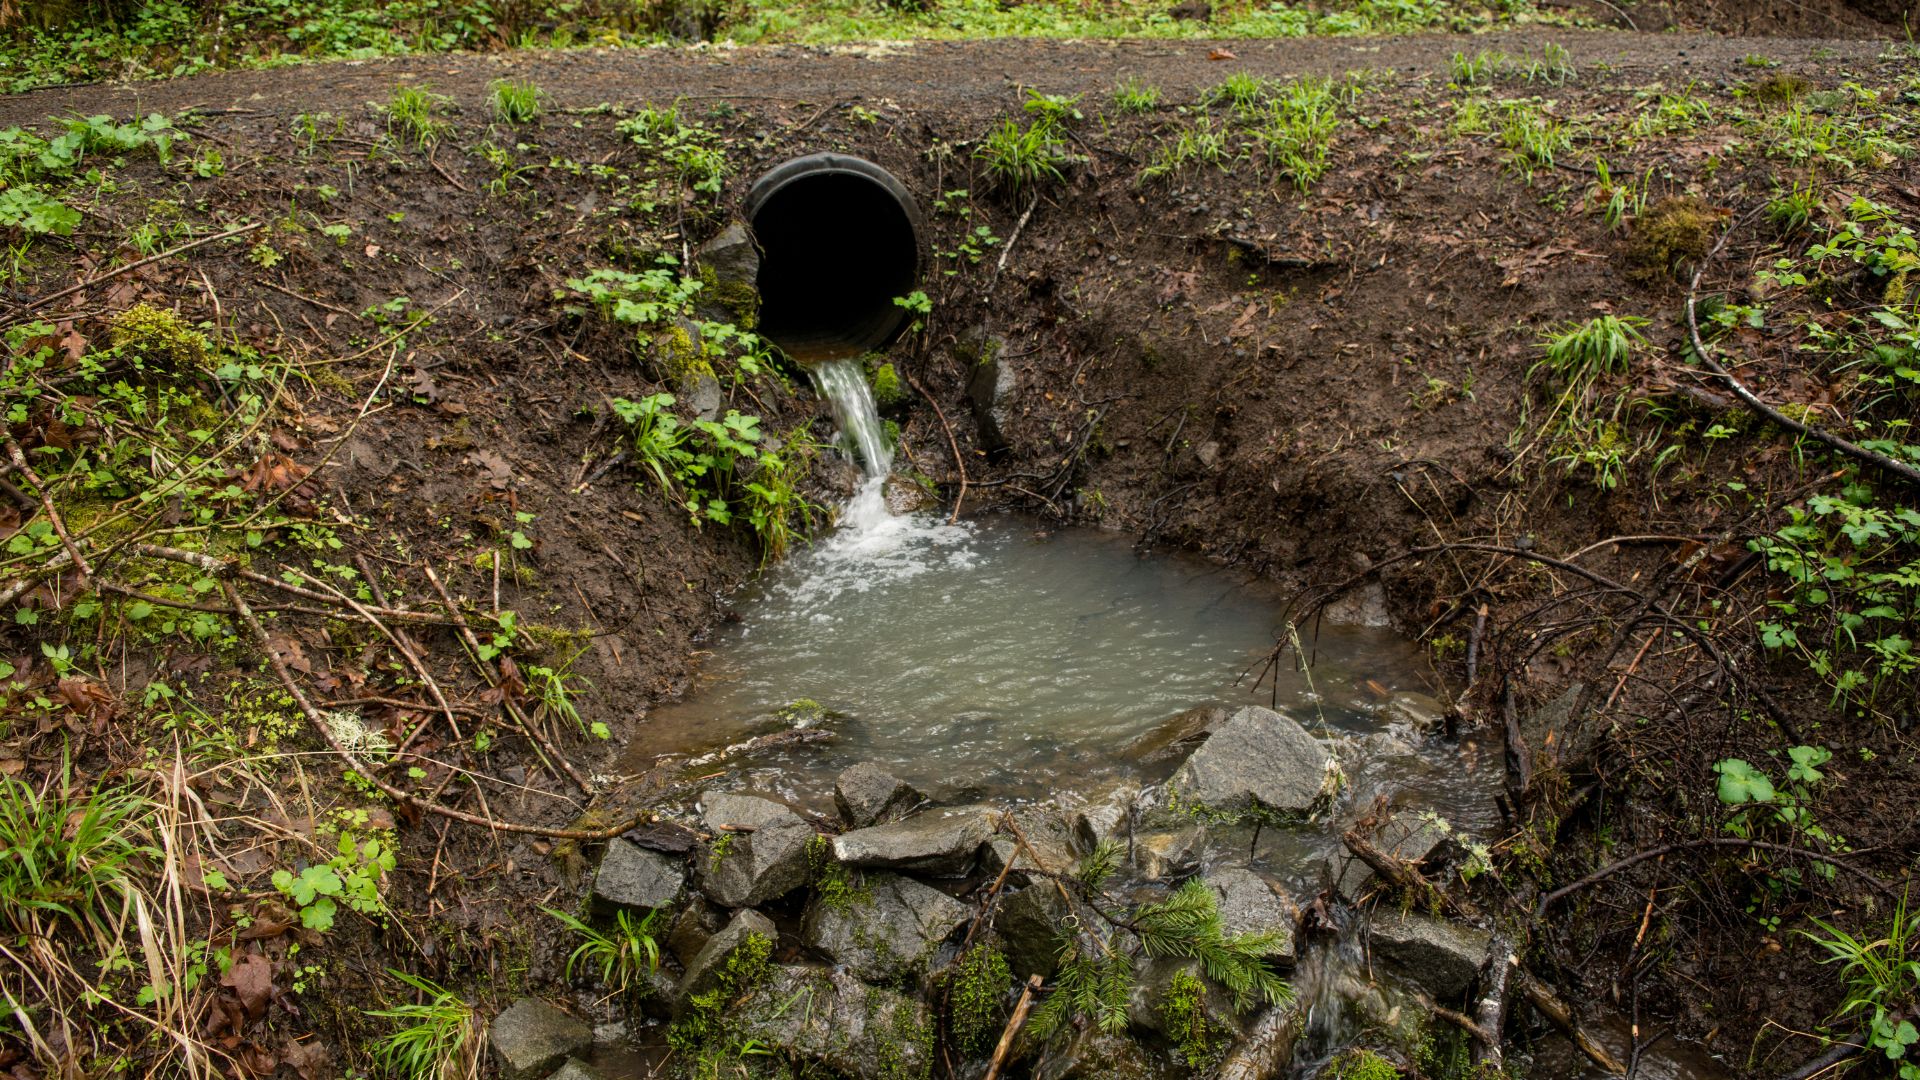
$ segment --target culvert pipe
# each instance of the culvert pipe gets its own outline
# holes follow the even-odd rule
[[[917,203],[899,179],[872,162],[841,154],[817,153],[785,161],[764,174],[750,189],[742,210],[763,253],[757,282],[761,299],[759,332],[797,361],[856,356],[885,347],[897,337],[912,315],[893,301],[918,289],[924,265],[923,220]]]

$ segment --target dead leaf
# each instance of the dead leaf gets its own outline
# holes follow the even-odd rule
[[[272,991],[272,963],[264,957],[256,954],[247,954],[238,958],[221,980],[221,985],[234,991],[245,1010],[249,1021],[256,1021],[264,1016]]]
[[[312,674],[312,664],[305,656],[303,646],[291,636],[270,633],[267,640],[268,647],[288,668],[306,674]]]
[[[481,468],[486,474],[487,480],[494,489],[504,491],[510,486],[512,478],[512,469],[506,460],[495,451],[474,451],[466,457],[466,461]]]
[[[1238,59],[1236,55],[1227,49],[1223,48],[1214,48],[1208,53],[1208,61],[1220,61],[1233,60]]]

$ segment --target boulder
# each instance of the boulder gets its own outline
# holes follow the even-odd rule
[[[576,1058],[568,1058],[557,1071],[551,1075],[550,1080],[606,1080],[604,1074]]]
[[[1289,964],[1294,961],[1294,931],[1296,913],[1292,905],[1282,898],[1268,882],[1250,870],[1238,867],[1220,867],[1206,873],[1202,879],[1217,895],[1224,933],[1229,937],[1249,933],[1277,932],[1280,936],[1273,950],[1265,955],[1270,959]]]
[[[549,1075],[569,1056],[592,1045],[593,1033],[589,1025],[540,999],[528,997],[520,999],[496,1016],[489,1027],[488,1035],[503,1080],[539,1080]]]
[[[1012,367],[1004,358],[1006,340],[998,336],[986,334],[976,329],[962,335],[956,345],[956,353],[971,370],[966,389],[982,448],[992,452],[1002,451],[1010,445],[1008,433],[1014,420],[1019,381]]]
[[[764,983],[738,1013],[740,1033],[767,1048],[855,1080],[881,1080],[928,1075],[933,1063],[934,1024],[925,1004],[892,991],[866,985],[850,976],[821,968],[783,965],[773,969]]]
[[[641,848],[625,839],[610,840],[595,876],[592,893],[594,902],[606,906],[615,907],[664,909],[675,906],[684,894],[686,871],[684,861]]]
[[[868,762],[854,765],[841,772],[835,783],[834,801],[842,819],[849,828],[860,829],[892,821],[904,816],[925,798],[920,792],[892,775],[879,765]]]
[[[710,793],[704,797],[703,821],[716,835],[697,854],[696,877],[704,894],[725,908],[754,907],[783,896],[807,884],[809,877],[808,844],[817,836],[813,828],[782,804],[751,796]],[[752,831],[723,831],[726,826],[743,827]]]
[[[1197,868],[1206,850],[1207,831],[1196,824],[1175,829],[1139,833],[1134,837],[1132,856],[1134,867],[1145,877],[1154,881],[1187,875]]]
[[[1251,816],[1299,817],[1311,813],[1327,795],[1330,756],[1324,745],[1291,718],[1257,705],[1237,709],[1179,768],[1168,785],[1177,809],[1212,818],[1240,819]]]
[[[891,869],[932,876],[964,876],[974,868],[980,848],[992,837],[999,811],[991,807],[978,805],[928,811],[906,819],[847,832],[833,841],[834,857],[849,866]]]
[[[1003,894],[993,915],[992,927],[1003,943],[1009,966],[1016,979],[1023,980],[1035,974],[1050,978],[1056,968],[1068,907],[1052,881],[1043,881]]]
[[[703,897],[696,894],[690,902],[677,911],[667,931],[665,941],[668,951],[683,970],[712,936],[726,924],[724,912],[714,906]]]
[[[1090,853],[1101,841],[1123,841],[1130,833],[1133,811],[1143,790],[1137,781],[1128,779],[1116,781],[1083,797],[1071,799],[1069,819],[1075,843],[1082,854]]]
[[[1030,846],[1031,852],[1021,850],[1010,832],[997,835],[982,850],[983,872],[995,876],[1011,862],[1013,872],[1031,873],[1036,870],[1054,873],[1072,873],[1081,859],[1073,843],[1073,836],[1065,817],[1054,807],[1030,807],[1011,810],[1013,819]],[[1040,864],[1036,867],[1034,859],[1037,855]]]
[[[1376,908],[1369,924],[1370,951],[1373,959],[1423,987],[1437,1000],[1456,1001],[1465,995],[1487,959],[1490,942],[1489,933],[1424,915]]]
[[[806,944],[826,954],[838,965],[866,982],[899,985],[922,981],[931,971],[940,948],[956,929],[966,924],[971,914],[969,908],[941,892],[911,879],[887,873],[868,873],[853,894],[831,900],[817,895],[806,912],[801,933]]]
[[[689,998],[711,989],[721,981],[729,958],[753,936],[765,937],[769,942],[777,941],[778,931],[770,919],[756,911],[743,910],[736,913],[724,928],[712,936],[687,965],[674,995],[675,1010],[684,1008]]]

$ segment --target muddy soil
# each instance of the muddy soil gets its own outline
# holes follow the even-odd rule
[[[615,737],[567,746],[589,772],[646,736],[646,707],[680,690],[720,601],[758,562],[739,534],[693,526],[626,468],[596,472],[613,447],[591,414],[609,398],[653,391],[616,329],[564,313],[552,299],[568,278],[662,235],[590,215],[604,193],[576,163],[619,163],[633,154],[595,107],[677,101],[726,136],[732,169],[717,210],[683,218],[668,248],[698,245],[766,165],[821,148],[863,154],[900,175],[925,201],[961,189],[1002,244],[977,264],[940,256],[930,325],[899,352],[955,428],[916,404],[901,417],[908,465],[954,495],[966,478],[968,511],[1014,506],[1197,551],[1289,584],[1329,583],[1443,537],[1569,553],[1616,536],[1712,537],[1729,521],[1713,490],[1730,475],[1759,485],[1790,468],[1789,448],[1760,440],[1671,484],[1599,492],[1541,464],[1515,435],[1543,329],[1600,312],[1656,316],[1656,343],[1671,345],[1677,286],[1629,279],[1625,240],[1581,206],[1592,175],[1583,165],[1548,166],[1527,183],[1488,139],[1444,140],[1447,63],[1462,49],[1529,54],[1559,42],[1582,74],[1542,93],[1570,116],[1626,117],[1640,88],[1696,86],[1720,105],[1755,76],[1756,53],[1818,86],[1897,77],[1883,41],[1541,32],[1455,37],[1214,43],[988,43],[422,57],[39,92],[0,102],[0,126],[71,114],[199,111],[196,130],[227,158],[219,178],[143,177],[72,241],[75,251],[107,241],[167,184],[210,222],[284,216],[332,186],[323,216],[356,223],[352,247],[283,229],[284,263],[265,273],[237,246],[134,272],[61,313],[89,333],[100,313],[146,297],[231,325],[245,339],[312,359],[345,358],[301,398],[281,445],[297,459],[350,431],[313,491],[390,546],[361,556],[444,565],[461,597],[582,635],[583,714]],[[1135,182],[1169,114],[1089,120],[1073,138],[1084,161],[1043,197],[997,190],[970,153],[976,138],[1019,108],[1020,88],[1083,95],[1090,114],[1125,77],[1157,85],[1178,105],[1235,71],[1282,77],[1370,72],[1356,121],[1342,127],[1328,174],[1307,194],[1252,167]],[[565,848],[428,821],[402,830],[407,855],[392,902],[428,945],[369,930],[327,943],[348,961],[299,1013],[275,1013],[243,1036],[264,1044],[318,1030],[354,1062],[366,984],[396,953],[438,972],[492,972],[499,997],[557,980],[555,944],[527,927],[529,904],[572,895]],[[1668,966],[1633,985],[1646,1019],[1740,1059],[1780,1047],[1768,1023],[1807,1031],[1837,999],[1808,954],[1753,926],[1679,912]],[[1395,625],[1431,637],[1469,595],[1492,605],[1488,663],[1509,666],[1522,707],[1547,699],[1605,642],[1591,633],[1552,651],[1530,648],[1522,616],[1544,587],[1513,569],[1453,554],[1399,562],[1383,578]],[[1711,130],[1620,152],[1624,168],[1727,202],[1772,187],[1772,174],[1728,155],[1730,134]],[[1845,829],[1885,877],[1920,840],[1911,814],[1883,813],[1920,779],[1890,733],[1882,770],[1861,778]],[[1630,949],[1638,911],[1598,910],[1541,944],[1567,983],[1626,1001],[1604,958]],[[433,151],[370,154],[385,126],[372,107],[402,82],[425,83],[457,103],[456,132]],[[988,337],[1019,380],[1002,449],[989,453],[967,420],[970,367]],[[526,756],[516,780],[536,790],[494,799],[492,812],[557,825],[579,816],[561,781]],[[484,87],[503,75],[532,78],[549,97],[545,118],[514,134],[486,130]],[[403,295],[435,319],[401,354],[367,349],[381,334],[358,313]],[[1630,845],[1657,842],[1671,811],[1640,795],[1594,810]],[[1622,542],[1597,552],[1594,569],[1628,581],[1667,565],[1669,548]],[[800,379],[792,396],[755,403],[771,425],[808,424],[824,440],[831,423]],[[1878,197],[1920,213],[1911,158],[1858,177]],[[312,676],[344,695],[355,665],[307,627]],[[488,138],[512,143],[527,173],[505,181],[469,148]],[[296,119],[311,112],[342,118],[333,142],[303,154]],[[67,285],[72,264],[48,257],[18,301]],[[1820,692],[1783,673],[1781,699],[1815,716]],[[519,513],[532,513],[534,547],[506,560]],[[1739,241],[1728,261],[1761,263],[1771,240]],[[845,478],[823,462],[810,483],[827,500]],[[935,251],[954,245],[959,222],[935,215]],[[1653,657],[1647,676],[1678,679],[1684,658]],[[1552,855],[1575,877],[1587,863],[1575,845]],[[388,379],[407,393],[368,407]],[[156,673],[200,660],[140,660]]]

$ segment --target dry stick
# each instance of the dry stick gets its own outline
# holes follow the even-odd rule
[[[302,294],[270,281],[261,279],[257,283],[274,291],[334,313],[357,319],[362,317],[346,309]]]
[[[1506,1019],[1509,973],[1517,960],[1505,933],[1496,933],[1490,948],[1490,960],[1481,998],[1477,1006],[1473,1053],[1474,1062],[1483,1071],[1500,1072],[1503,1068],[1504,1059],[1501,1041]]]
[[[217,576],[233,576],[250,582],[337,607],[338,603],[334,597],[233,564],[228,563],[203,553],[159,545],[138,543],[129,545],[127,550],[146,557],[185,563]],[[366,610],[389,622],[428,626],[457,626],[466,625],[457,619],[427,613],[368,606]]]
[[[221,582],[226,594],[267,659],[270,667],[312,725],[318,730],[333,752],[354,771],[402,805],[411,805],[423,811],[495,831],[589,842],[604,841],[634,828],[649,816],[649,812],[637,812],[616,825],[597,830],[587,830],[529,825],[468,813],[433,802],[425,801],[385,781],[341,744],[326,720],[301,688],[277,652],[269,646],[267,634],[231,579]]]
[[[1018,857],[1005,860],[1001,869],[984,900],[979,913],[973,920],[959,950],[964,953],[971,944],[979,928],[991,912],[994,904]],[[1011,825],[1012,821],[1011,812],[1003,813],[1002,825]]]
[[[29,465],[19,444],[8,430],[2,437],[7,454],[14,467],[37,491],[40,504],[71,562],[79,570],[81,588],[87,588],[93,573],[66,528],[64,521],[55,507],[45,483]]]
[[[94,286],[115,277],[207,244],[241,235],[264,227],[265,223],[260,222],[195,240],[141,260],[114,269],[59,291],[30,302],[20,309],[21,313],[34,310],[50,302]]]
[[[923,388],[918,383],[909,373],[904,377],[909,386],[932,406],[945,434],[959,474],[959,490],[949,518],[949,525],[956,521],[969,484],[969,480],[961,453],[958,448],[953,431],[938,401]]]
[[[1416,869],[1403,860],[1381,851],[1357,830],[1348,830],[1342,837],[1344,845],[1359,859],[1392,885],[1417,897],[1431,896],[1437,899],[1445,910],[1456,917],[1469,920],[1482,918],[1481,910],[1468,899],[1454,897],[1440,889]]]
[[[1026,211],[1022,214],[1003,249],[990,280],[990,289],[1005,269],[1014,246],[1035,210],[1040,199],[1036,191]]]
[[[1043,983],[1038,973],[1029,977],[1010,1019],[997,1044],[984,1080],[996,1080],[1000,1073],[1012,1048],[1014,1041],[1024,1024],[1033,1005],[1034,995]]]
[[[591,795],[593,788],[580,775],[571,762],[552,745],[503,690],[500,702],[508,713],[549,760],[558,762],[561,768],[583,793]],[[462,622],[461,632],[477,664],[491,685],[499,685],[495,675],[480,658],[483,654],[479,641],[471,629]],[[441,597],[451,614],[459,610],[448,591],[428,562],[424,567],[427,578]]]
[[[1835,857],[1809,849],[1764,841],[1735,838],[1703,838],[1655,847],[1621,859],[1583,878],[1544,895],[1536,905],[1536,917],[1541,916],[1550,905],[1572,893],[1640,863],[1677,851],[1700,847],[1742,847],[1807,858],[1826,863],[1855,875],[1892,899],[1899,900],[1902,894],[1890,885],[1871,874]]]
[[[1724,383],[1749,409],[1778,426],[1816,440],[1845,455],[1893,474],[1911,484],[1920,486],[1920,469],[1788,417],[1759,398],[1713,358],[1699,333],[1696,311],[1697,292],[1706,263],[1732,233],[1730,229],[1693,275],[1685,304],[1687,329],[1694,352],[1704,366]]]
[[[334,595],[340,601],[372,625],[402,653],[445,716],[456,737],[463,737],[448,700],[411,642],[403,633],[391,629],[362,605],[330,585],[317,579],[307,579]],[[408,747],[403,743],[396,754],[404,753]],[[367,581],[372,582],[372,576],[367,574]]]
[[[1626,1075],[1627,1067],[1577,1025],[1571,1007],[1540,980],[1515,961],[1512,975],[1531,1004],[1574,1042],[1578,1049],[1599,1067],[1615,1076]]]

